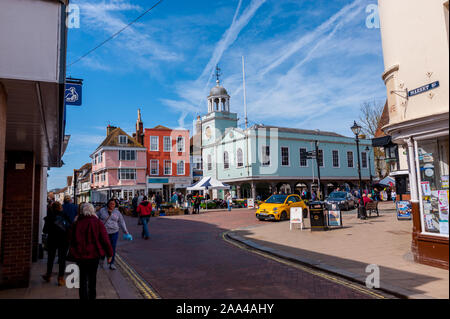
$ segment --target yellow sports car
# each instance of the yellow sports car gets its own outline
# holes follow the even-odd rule
[[[260,220],[286,220],[290,218],[290,208],[295,207],[301,207],[303,210],[304,217],[307,212],[307,206],[300,196],[295,194],[290,195],[273,195],[268,198],[265,202],[261,203],[257,209],[256,213],[256,217]]]

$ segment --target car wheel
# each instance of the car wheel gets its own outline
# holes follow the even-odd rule
[[[287,219],[287,214],[284,210],[281,214],[280,219],[280,221],[283,221]]]

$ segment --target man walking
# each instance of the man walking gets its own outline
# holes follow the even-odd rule
[[[69,217],[71,225],[74,221],[76,215],[77,217],[78,210],[78,206],[72,202],[72,198],[68,195],[65,195],[64,198],[64,202],[62,206],[64,214],[65,214]]]

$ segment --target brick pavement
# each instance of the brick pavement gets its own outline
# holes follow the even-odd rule
[[[380,268],[380,279],[381,287],[409,298],[449,298],[449,271],[420,264],[414,262],[411,251],[412,229],[412,221],[403,220],[397,221],[394,204],[385,202],[380,204],[380,216],[370,218],[365,221],[356,218],[356,213],[343,213],[343,228],[324,232],[311,232],[309,226],[309,219],[306,220],[306,228],[289,230],[289,222],[267,222],[264,226],[248,228],[231,233],[232,237],[262,250],[267,250],[289,259],[293,259],[363,282],[369,274],[365,272],[367,264],[377,264]]]
[[[46,257],[32,264],[29,287],[27,288],[0,290],[0,299],[79,299],[78,289],[69,289],[65,287],[61,287],[57,286],[57,264],[54,265],[52,281],[48,284],[42,280],[41,275],[45,273],[46,269]],[[97,299],[141,299],[142,297],[132,283],[118,270],[112,271],[108,269],[99,269],[97,275]]]

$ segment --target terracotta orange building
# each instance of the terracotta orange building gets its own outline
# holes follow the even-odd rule
[[[158,125],[156,127],[144,130],[144,145],[147,150],[147,188],[149,193],[159,192],[167,201],[173,191],[179,191],[184,193],[186,188],[192,184],[192,178],[190,175],[190,145],[189,130],[177,130]]]

